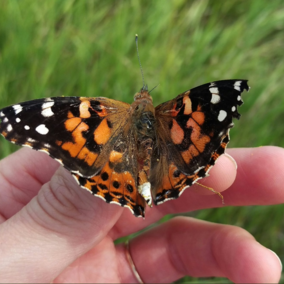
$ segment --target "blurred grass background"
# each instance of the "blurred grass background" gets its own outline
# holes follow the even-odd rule
[[[249,80],[251,91],[243,96],[245,103],[240,109],[242,116],[241,120],[235,122],[235,127],[231,132],[230,147],[255,147],[269,144],[284,147],[284,0],[264,1],[260,0],[242,1],[232,0],[228,1],[218,0],[211,1],[163,0],[152,1],[128,0],[96,0],[90,1],[62,0],[44,0],[40,1],[24,0],[0,0],[0,108],[12,104],[32,99],[51,96],[104,96],[132,103],[133,96],[142,86],[141,78],[134,39],[134,34],[139,33],[139,48],[146,81],[150,89],[158,85],[152,93],[155,105],[173,98],[180,93],[195,86],[215,80],[240,78]],[[283,204],[278,206],[229,207],[192,212],[188,215],[214,222],[240,226],[252,233],[259,242],[276,252],[284,263],[284,238]],[[0,142],[0,156],[4,157],[17,148],[2,138]],[[180,282],[229,283],[223,279],[197,279],[185,276]],[[280,168],[279,174],[284,175],[284,170]],[[168,215],[162,221],[172,217]]]

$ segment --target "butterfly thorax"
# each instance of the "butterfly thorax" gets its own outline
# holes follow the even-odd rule
[[[148,91],[146,91],[142,89],[140,93],[136,93],[134,97],[134,101],[131,106],[133,112],[132,117],[136,130],[136,135],[137,141],[143,140],[147,137],[154,139],[155,131],[155,109],[153,105],[152,98],[149,94]]]
[[[134,101],[131,107],[133,112],[132,116],[134,128],[134,132],[137,148],[138,174],[138,189],[140,193],[145,199],[150,206],[152,202],[149,179],[150,174],[151,162],[152,151],[155,140],[156,131],[155,114],[155,109],[152,102],[152,98],[149,94],[147,90],[142,89],[140,93],[137,93],[134,97]]]

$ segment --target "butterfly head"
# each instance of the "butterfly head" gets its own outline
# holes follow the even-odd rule
[[[150,101],[152,103],[153,100],[148,91],[148,89],[147,85],[145,85],[141,88],[140,92],[136,93],[134,96],[134,101],[140,100],[141,102],[145,100],[148,101]]]

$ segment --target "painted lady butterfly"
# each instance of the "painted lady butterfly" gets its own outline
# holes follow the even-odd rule
[[[39,99],[13,105],[0,110],[0,132],[5,138],[13,143],[29,147],[46,153],[59,162],[69,170],[80,186],[109,203],[114,203],[129,208],[135,216],[144,216],[145,203],[151,206],[152,200],[156,204],[160,204],[168,200],[178,198],[186,188],[190,186],[200,179],[206,177],[210,169],[215,163],[219,156],[223,154],[229,141],[229,130],[233,125],[232,121],[233,117],[239,119],[240,115],[237,109],[242,103],[241,94],[245,89],[249,90],[246,80],[224,80],[210,83],[194,88],[179,95],[174,99],[164,103],[154,108],[150,95],[145,85],[134,97],[134,102],[130,105],[126,103],[102,97],[95,98],[77,97],[60,97]]]

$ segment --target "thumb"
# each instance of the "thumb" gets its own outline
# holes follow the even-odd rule
[[[1,240],[0,247],[1,254],[0,265],[0,269],[1,281],[8,282],[50,282],[66,267],[101,241],[116,222],[122,213],[123,209],[117,206],[110,206],[98,198],[94,198],[86,191],[80,188],[68,171],[60,167],[50,181],[43,185],[37,196],[32,199],[25,207],[12,217],[0,225],[0,236]]]

